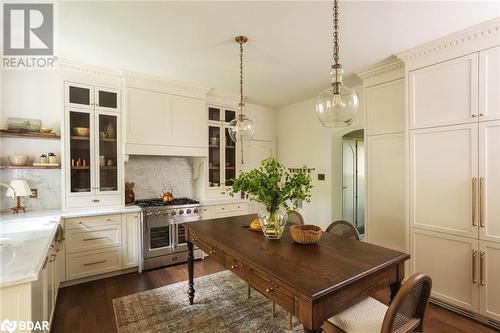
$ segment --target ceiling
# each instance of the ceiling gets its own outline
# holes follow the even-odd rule
[[[239,93],[239,68],[238,45],[233,41],[234,35],[245,34],[250,38],[245,47],[245,94],[250,102],[275,107],[279,107],[313,97],[329,83],[329,68],[331,64],[331,3],[306,1],[278,2],[255,1],[251,2],[150,2],[139,1],[135,2],[59,2],[59,49],[57,53],[62,57],[92,64],[143,72],[210,87],[226,92]],[[449,1],[342,1],[340,5],[341,43],[341,62],[347,75],[366,66],[379,62],[393,54],[490,19],[500,16],[500,1],[479,2]]]

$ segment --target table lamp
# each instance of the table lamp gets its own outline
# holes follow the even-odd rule
[[[17,201],[17,203],[16,207],[12,208],[11,208],[14,214],[16,214],[20,211],[26,212],[26,208],[22,206],[21,205],[21,197],[26,197],[31,195],[31,190],[26,180],[12,180],[10,183],[10,187],[7,191],[6,196],[9,197],[15,197]]]

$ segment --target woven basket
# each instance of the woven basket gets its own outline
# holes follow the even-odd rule
[[[300,244],[314,244],[316,243],[321,239],[322,231],[320,227],[313,225],[292,225],[290,228],[290,232],[293,240]]]

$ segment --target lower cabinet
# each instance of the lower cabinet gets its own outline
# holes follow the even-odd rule
[[[127,268],[136,267],[139,265],[140,249],[140,213],[130,213],[128,214],[123,214],[122,217],[122,265],[124,269]]]
[[[432,297],[446,303],[475,313],[479,313],[493,320],[500,321],[500,244],[491,242],[482,241],[472,238],[458,236],[437,232],[412,228],[410,230],[411,274],[418,272],[427,272],[433,280]]]
[[[216,205],[204,206],[202,210],[202,219],[206,220],[207,219],[219,218],[235,216],[243,215],[247,214],[247,202],[242,202],[244,203],[224,204]]]
[[[66,271],[67,279],[70,280],[101,274],[122,269],[122,262],[121,247],[114,247],[112,248],[108,248],[97,250],[66,254]]]

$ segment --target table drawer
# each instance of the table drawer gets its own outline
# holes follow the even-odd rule
[[[66,234],[66,239],[67,245],[66,250],[68,253],[93,250],[121,245],[121,227],[118,225],[109,225],[111,226],[97,227],[93,228],[93,230],[86,230],[76,229],[68,230]]]
[[[121,248],[117,247],[107,249],[92,251],[81,252],[72,254],[66,254],[66,271],[68,280],[76,279],[118,270],[122,269],[121,262]]]
[[[193,234],[190,237],[190,238],[194,244],[200,248],[201,250],[207,254],[220,262],[224,263],[224,255],[223,251],[207,241],[198,237],[197,235]]]
[[[94,216],[75,218],[71,218],[65,219],[65,229],[67,230],[74,229],[91,230],[95,227],[114,225],[121,225],[121,221],[122,215],[120,214],[114,214],[110,215],[104,215]]]
[[[243,213],[247,210],[244,204],[227,204],[225,205],[219,205],[215,206],[215,215],[220,216],[218,215],[229,213]],[[236,215],[240,215],[238,214],[233,214]]]

